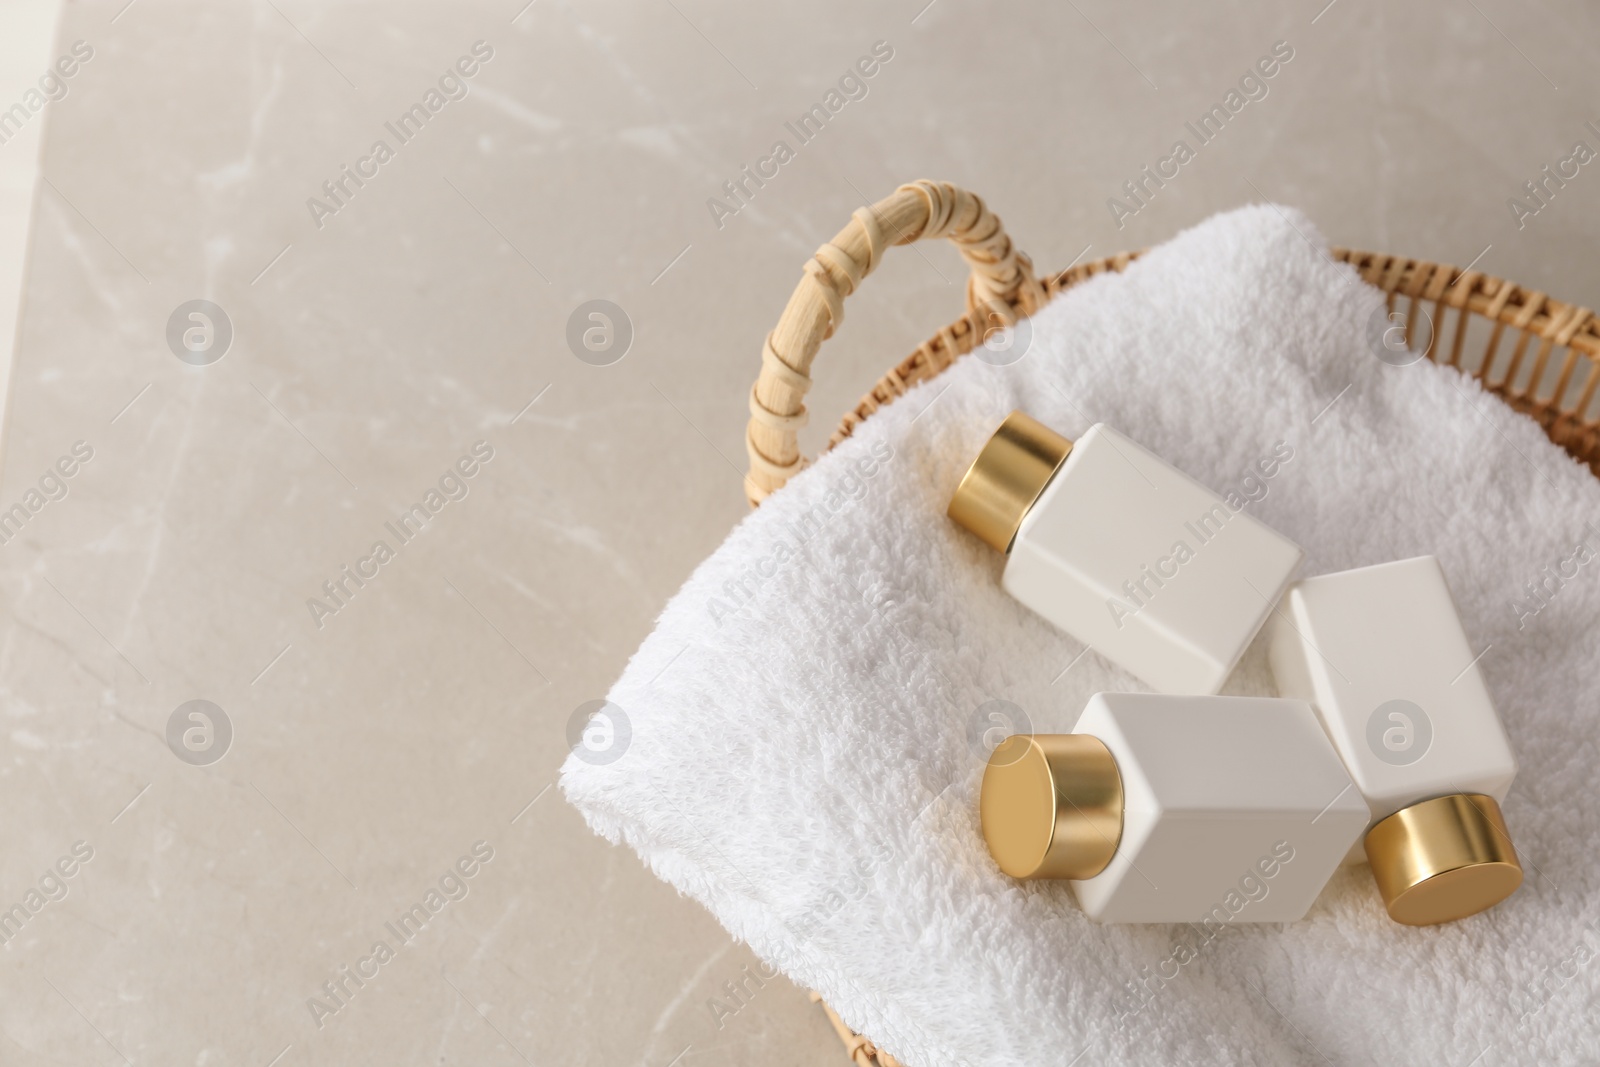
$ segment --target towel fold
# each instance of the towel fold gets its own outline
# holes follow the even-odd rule
[[[1600,952],[1600,829],[1592,804],[1600,689],[1600,482],[1467,376],[1427,361],[1394,367],[1372,350],[1383,299],[1329,255],[1313,225],[1289,209],[1256,205],[1210,219],[1117,274],[1099,276],[1063,294],[1031,321],[1026,355],[1006,367],[969,357],[882,411],[743,521],[677,594],[608,697],[622,713],[604,760],[579,750],[562,769],[562,789],[600,835],[630,844],[659,876],[707,906],[738,940],[831,1003],[845,1021],[912,1067],[1134,1063],[1536,1064],[1600,1062],[1600,975],[1589,964]],[[1015,883],[989,859],[978,827],[977,792],[994,731],[1066,732],[1094,692],[1144,688],[1001,592],[1001,558],[944,517],[949,495],[990,432],[1015,407],[1072,437],[1104,420],[1219,493],[1238,492],[1253,514],[1306,548],[1302,577],[1428,553],[1439,556],[1522,768],[1503,809],[1528,875],[1520,891],[1483,915],[1437,928],[1404,928],[1387,919],[1365,865],[1341,870],[1303,922],[1222,927],[1094,925],[1062,882]],[[1274,690],[1259,637],[1223,692],[1270,696]]]

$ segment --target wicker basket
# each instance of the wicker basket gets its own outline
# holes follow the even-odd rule
[[[854,214],[851,222],[806,262],[802,278],[764,346],[762,368],[751,394],[746,492],[753,507],[805,466],[798,442],[811,366],[819,347],[843,321],[843,301],[878,264],[886,246],[943,236],[954,242],[970,268],[966,315],[944,328],[886,374],[841,422],[828,447],[849,436],[857,424],[913,386],[938,375],[991,329],[1034,313],[1061,291],[1093,275],[1124,269],[1139,253],[1128,253],[1075,266],[1039,282],[1028,257],[1015,249],[998,219],[975,194],[947,183],[918,180]],[[1365,280],[1385,292],[1390,311],[1405,310],[1407,338],[1415,337],[1419,314],[1431,321],[1426,356],[1473,375],[1509,405],[1537,420],[1549,437],[1600,476],[1600,323],[1590,310],[1479,272],[1391,255],[1334,248],[1331,258],[1353,265]],[[852,1061],[862,1067],[900,1067],[898,1062],[852,1031],[823,1004]],[[1508,328],[1516,337],[1508,355],[1502,350]],[[1455,309],[1453,332],[1448,329],[1449,309]]]

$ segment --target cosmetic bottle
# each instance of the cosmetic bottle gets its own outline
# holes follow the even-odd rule
[[[1510,895],[1521,883],[1522,871],[1499,808],[1517,771],[1515,759],[1436,558],[1424,556],[1306,579],[1290,587],[1269,633],[1269,660],[1281,695],[1310,701],[1371,811],[1372,826],[1352,860],[1368,859],[1390,917],[1412,926],[1446,922],[1480,912]]]
[[[1025,605],[1161,693],[1205,695],[1217,692],[1288,582],[1302,555],[1298,546],[1105,424],[1094,424],[1075,444],[1021,412],[1013,412],[992,436],[961,481],[948,508],[949,517],[1006,556],[1001,586]]]
[[[1003,872],[1020,879],[1067,878],[1089,918],[1103,922],[1282,922],[1301,918],[1367,825],[1367,809],[1309,707],[1302,701],[1272,698],[1102,693],[1092,697],[1070,735],[1012,735],[991,753],[981,788],[981,824],[989,850]]]

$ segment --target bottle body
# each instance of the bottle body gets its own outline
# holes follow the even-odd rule
[[[1417,868],[1416,855],[1395,856],[1393,847],[1428,850],[1426,835],[1453,837],[1451,869],[1456,880],[1486,879],[1482,908],[1494,903],[1507,882],[1513,890],[1521,875],[1498,808],[1514,779],[1517,764],[1478,665],[1482,651],[1469,644],[1437,559],[1425,556],[1306,579],[1290,587],[1269,632],[1269,659],[1280,693],[1310,702],[1370,808],[1374,829],[1348,860],[1370,860],[1382,888],[1396,862]],[[1397,832],[1407,839],[1401,847],[1393,842]]]
[[[1161,693],[1212,695],[1220,688],[1289,581],[1303,554],[1296,545],[1107,425],[1097,424],[1081,437],[1024,516],[1011,545],[1002,580],[1003,587],[1024,604]]]
[[[1367,809],[1309,707],[1300,701],[1272,698],[1104,693],[1092,697],[1070,736],[1014,737],[994,751],[984,778],[982,813],[985,837],[1002,870],[1020,877],[1067,877],[1088,917],[1102,922],[1163,923],[1283,922],[1301,919],[1367,823]],[[1061,737],[1092,741],[1114,768],[1117,791],[1081,784],[1094,774],[1082,752],[1062,754]],[[1121,820],[1106,821],[1107,796],[1114,796]]]
[[[1070,883],[1089,917],[1104,922],[1294,921],[1302,918],[1364,828],[1366,814],[1347,773],[1306,704],[1297,700],[1239,697],[1169,697],[1152,694],[1100,694],[1090,700],[1074,731],[1099,737],[1116,759],[1124,784],[1124,825],[1117,851],[1100,875]]]

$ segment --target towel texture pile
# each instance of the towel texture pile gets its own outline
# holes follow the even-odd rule
[[[631,845],[658,875],[707,906],[737,939],[830,1002],[848,1023],[912,1066],[1131,1064],[1600,1063],[1600,825],[1593,800],[1600,701],[1600,482],[1467,376],[1425,361],[1401,367],[1377,359],[1369,340],[1382,298],[1328,255],[1313,225],[1288,209],[1258,205],[1222,215],[1184,233],[1127,269],[1069,290],[1034,318],[1026,356],[1006,367],[968,358],[883,411],[747,518],[675,596],[609,696],[628,718],[626,751],[608,762],[569,758],[562,788],[600,835]],[[1429,553],[1439,556],[1521,765],[1504,810],[1528,874],[1521,890],[1486,914],[1438,928],[1404,928],[1387,919],[1365,865],[1341,870],[1302,923],[1224,927],[1100,926],[1085,920],[1066,883],[1017,883],[998,872],[981,840],[976,797],[988,748],[1000,733],[1068,731],[1093,692],[1143,688],[1001,592],[1002,559],[944,517],[951,491],[991,431],[1015,407],[1072,437],[1104,420],[1219,493],[1245,496],[1250,512],[1306,548],[1301,577]],[[1223,691],[1268,696],[1275,692],[1259,638]]]

